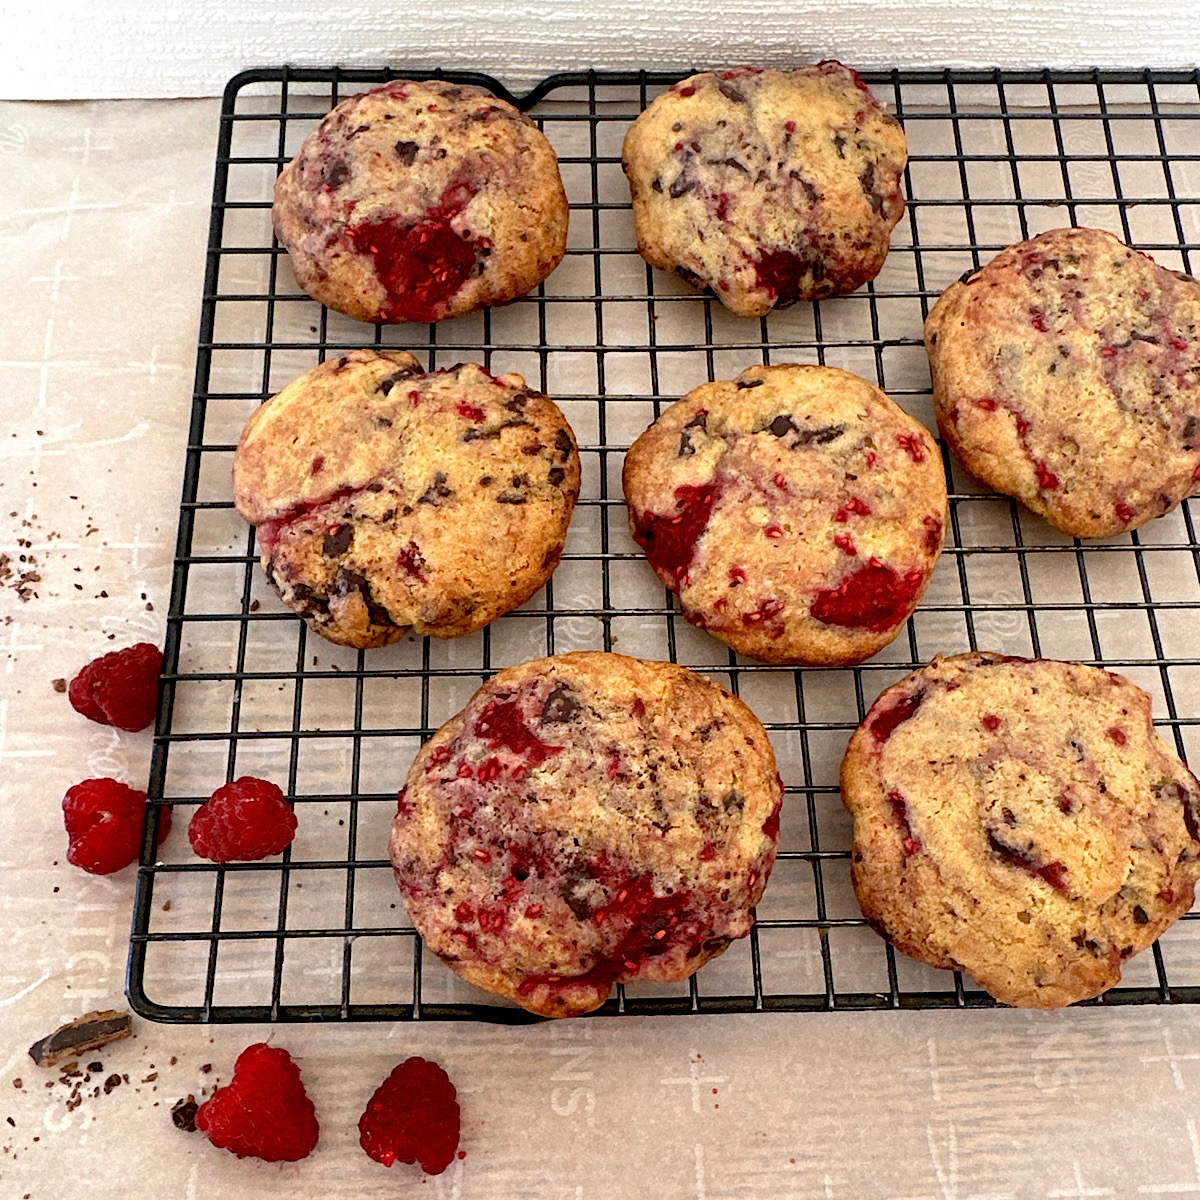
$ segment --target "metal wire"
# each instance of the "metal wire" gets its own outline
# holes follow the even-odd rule
[[[423,952],[392,883],[385,844],[396,793],[415,750],[491,674],[510,663],[574,648],[614,649],[682,662],[715,678],[754,706],[771,733],[787,787],[780,856],[752,934],[684,985],[619,987],[602,1013],[660,1013],[988,1007],[994,1003],[968,979],[908,962],[865,926],[848,886],[849,823],[837,797],[837,763],[849,735],[881,688],[936,654],[979,648],[1092,662],[1120,670],[1153,693],[1163,733],[1182,755],[1200,756],[1200,654],[1194,640],[1200,606],[1200,555],[1191,503],[1132,534],[1086,545],[1058,534],[1010,501],[980,490],[942,450],[952,505],[947,547],[926,600],[894,646],[849,671],[795,670],[747,662],[684,623],[628,536],[618,474],[625,447],[666,405],[700,381],[730,377],[751,362],[817,361],[863,373],[933,427],[921,323],[943,287],[1008,244],[1057,224],[1099,224],[1184,272],[1200,248],[1200,75],[1196,72],[890,72],[865,76],[908,131],[907,211],[882,274],[858,294],[743,321],[637,258],[619,154],[624,128],[675,76],[589,73],[553,76],[520,98],[485,76],[446,75],[486,87],[531,113],[557,147],[571,202],[572,236],[564,265],[524,301],[439,327],[369,327],[329,313],[296,289],[269,224],[273,178],[321,117],[343,97],[398,76],[398,71],[279,69],[244,72],[227,86],[221,118],[196,370],[149,795],[152,805],[133,913],[127,992],[137,1013],[160,1022],[232,1022],[433,1019],[529,1020],[528,1015],[469,988]],[[542,594],[475,636],[453,644],[418,640],[366,654],[321,644],[263,583],[252,536],[228,499],[228,468],[239,429],[254,407],[319,360],[363,345],[405,347],[434,368],[472,359],[494,371],[517,370],[560,403],[579,435],[586,484],[560,568]],[[181,828],[216,786],[243,773],[274,777],[296,804],[301,833],[286,854],[263,863],[216,866],[191,855]],[[1200,928],[1190,916],[1126,968],[1126,981],[1093,1005],[1200,1001]],[[163,805],[172,804],[178,833],[154,850]]]

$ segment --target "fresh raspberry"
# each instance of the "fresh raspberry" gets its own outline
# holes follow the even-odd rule
[[[163,657],[158,648],[150,643],[140,643],[104,655],[88,663],[69,684],[69,699],[74,709],[92,721],[132,732],[143,730],[153,722],[157,709],[159,675],[162,669]]]
[[[230,1150],[240,1158],[251,1156],[270,1162],[297,1161],[310,1155],[320,1136],[314,1107],[301,1081],[299,1068],[286,1050],[259,1042],[246,1048],[237,1058],[231,1083],[218,1089],[196,1112],[195,1127],[206,1134],[214,1146]]]
[[[293,841],[298,820],[279,787],[269,781],[247,776],[221,786],[193,815],[188,830],[189,841],[198,855],[215,862],[254,861],[282,852]]]
[[[146,809],[147,794],[111,778],[92,778],[75,785],[68,790],[62,802],[64,821],[69,840],[67,858],[70,863],[92,874],[111,874],[137,860],[141,849]],[[171,809],[164,807],[160,815],[158,842],[162,843],[170,829]]]
[[[410,1164],[419,1161],[425,1173],[433,1175],[442,1173],[453,1159],[459,1143],[460,1115],[455,1088],[442,1068],[435,1063],[414,1056],[395,1067],[371,1098],[359,1121],[360,1143],[369,1157],[387,1167],[398,1161]]]

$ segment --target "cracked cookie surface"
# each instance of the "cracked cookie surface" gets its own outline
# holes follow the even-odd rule
[[[747,706],[715,684],[682,667],[595,651],[539,659],[498,673],[420,749],[401,791],[390,844],[391,862],[409,914],[426,944],[463,978],[543,1016],[574,1016],[601,1006],[616,981],[682,981],[748,931],[776,855],[782,787],[767,734]]]
[[[288,250],[297,284],[317,301],[359,320],[385,323],[432,322],[522,297],[550,274],[565,254],[568,208],[554,149],[536,124],[513,106],[476,87],[445,82],[400,80],[342,102],[322,120],[277,180],[273,210],[275,234]]]
[[[945,291],[930,313],[925,328],[939,429],[966,468],[984,483],[1016,499],[1063,532],[1080,537],[1105,537],[1131,530],[1171,510],[1200,486],[1200,282],[1163,267],[1104,231],[1085,228],[1054,230],[1010,247]]]
[[[1120,675],[1080,664],[973,653],[938,659],[881,693],[851,740],[840,773],[843,800],[855,819],[851,877],[864,916],[899,950],[933,966],[968,971],[992,996],[1010,1005],[1051,1009],[1098,995],[1119,982],[1123,962],[1149,945],[1191,907],[1200,870],[1200,784],[1152,728],[1150,696]]]
[[[465,636],[523,603],[546,582],[559,560],[580,484],[579,457],[571,427],[552,400],[527,388],[520,375],[493,376],[473,363],[427,374],[408,353],[357,350],[312,369],[259,408],[243,430],[234,459],[234,498],[240,514],[255,526],[264,572],[283,600],[329,641],[362,648],[387,645],[411,632],[443,638]]]
[[[678,595],[686,619],[748,656],[770,662],[845,665],[864,660],[892,641],[918,604],[940,555],[947,516],[947,497],[940,455],[929,432],[872,384],[848,372],[819,366],[785,364],[749,367],[734,380],[701,385],[665,411],[628,451],[622,473],[631,531],[660,580]]]
[[[904,132],[854,71],[833,60],[791,71],[745,68],[701,73],[679,82],[654,100],[632,125],[624,141],[622,163],[630,185],[639,253],[654,267],[676,271],[696,286],[710,288],[723,305],[742,316],[761,316],[780,305],[852,292],[878,274],[888,253],[890,233],[905,209],[898,183],[908,157]]]

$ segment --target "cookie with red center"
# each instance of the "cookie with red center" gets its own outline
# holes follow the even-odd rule
[[[639,253],[654,267],[677,272],[696,286],[710,288],[721,303],[741,316],[759,316],[798,300],[848,294],[877,275],[888,253],[890,233],[905,209],[899,183],[907,158],[905,134],[855,72],[834,60],[791,71],[745,68],[706,72],[684,79],[656,98],[631,126],[624,141],[622,162],[630,187]]]
[[[573,432],[552,400],[527,388],[519,375],[494,376],[472,363],[426,374],[408,353],[358,350],[316,366],[258,409],[244,428],[234,457],[233,486],[237,510],[256,527],[262,566],[281,598],[327,640],[361,648],[390,644],[411,632],[445,638],[468,635],[529,599],[545,583],[557,565],[580,485],[580,463]]]
[[[1164,267],[1100,229],[1057,229],[1011,246],[946,290],[930,312],[925,328],[939,428],[949,445],[973,476],[1017,500],[1064,533],[1086,538],[1119,535],[1167,512],[1195,491],[1200,473],[1200,282]]]
[[[862,913],[896,948],[932,966],[967,971],[992,995],[1008,1005],[1050,1009],[1095,996],[1119,982],[1124,961],[1153,942],[1192,905],[1200,866],[1200,784],[1154,730],[1149,696],[1122,676],[1081,664],[971,653],[935,660],[881,693],[850,741],[841,769],[842,800],[855,819],[851,875]]]
[[[873,385],[845,371],[814,365],[751,366],[734,380],[701,385],[665,411],[636,441],[626,456],[623,477],[631,531],[660,580],[678,595],[685,617],[743,654],[768,662],[844,665],[864,660],[891,642],[915,609],[940,555],[947,516],[947,496],[940,456],[929,432]]]
[[[306,139],[296,157],[282,169],[275,188],[273,218],[276,235],[287,250],[298,286],[323,304],[359,320],[386,323],[437,321],[522,297],[548,276],[565,255],[568,209],[555,151],[535,123],[512,106],[480,88],[441,81],[397,81],[339,103]]]
[[[573,1016],[600,1007],[617,981],[675,982],[686,978],[748,931],[776,853],[782,788],[767,735],[748,707],[713,683],[675,664],[587,652],[545,658],[500,672],[480,689],[462,712],[443,725],[415,758],[400,796],[390,844],[391,861],[409,914],[426,945],[463,978],[543,1016]]]

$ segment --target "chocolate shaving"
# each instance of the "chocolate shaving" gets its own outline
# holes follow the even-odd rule
[[[338,159],[327,164],[323,171],[322,182],[331,189],[340,188],[349,179],[351,172],[349,165],[343,160]]]
[[[677,452],[677,457],[684,457],[693,455],[696,451],[692,443],[692,430],[699,429],[707,433],[707,412],[702,410],[683,427]]]
[[[39,1067],[53,1067],[69,1059],[76,1058],[86,1052],[99,1049],[113,1042],[132,1036],[132,1016],[112,1009],[89,1012],[57,1029],[31,1046],[28,1054]]]
[[[335,590],[337,597],[345,599],[353,591],[357,590],[367,611],[368,617],[372,625],[387,627],[396,627],[396,623],[392,618],[389,610],[375,599],[368,579],[361,574],[343,567],[338,573],[335,583]]]
[[[577,716],[582,708],[581,703],[569,694],[569,689],[561,685],[554,689],[544,702],[542,712],[542,723],[547,724],[569,722]]]
[[[353,526],[349,524],[343,524],[326,533],[323,540],[322,552],[325,557],[332,558],[340,557],[348,551],[353,540],[354,533]]]

